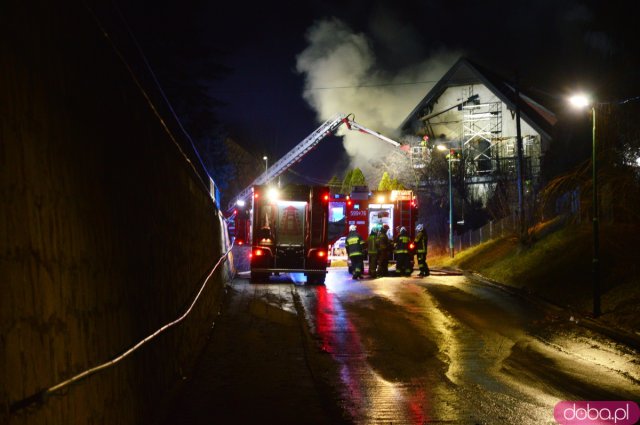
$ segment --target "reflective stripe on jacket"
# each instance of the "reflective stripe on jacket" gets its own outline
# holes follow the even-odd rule
[[[390,241],[386,233],[382,232],[380,232],[377,237],[377,244],[379,251],[388,250],[390,245]]]
[[[420,231],[416,236],[415,240],[416,250],[417,253],[426,253],[427,249],[427,237],[425,232],[424,231]]]
[[[401,235],[399,235],[396,241],[396,246],[395,253],[401,254],[402,253],[408,253],[408,247],[410,240],[409,236],[405,234]]]
[[[364,242],[360,235],[356,232],[350,232],[346,240],[346,247],[349,257],[354,256],[363,255],[363,248]]]
[[[377,238],[375,234],[373,234],[369,236],[368,241],[368,253],[371,254],[377,254],[378,248],[377,246],[378,242]]]

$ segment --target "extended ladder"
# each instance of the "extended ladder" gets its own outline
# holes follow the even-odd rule
[[[346,124],[349,130],[355,130],[372,135],[398,147],[399,143],[361,125],[350,119],[350,115],[339,113],[324,123],[302,141],[272,166],[259,176],[232,201],[228,207],[229,211],[233,209],[237,201],[243,201],[247,202],[251,194],[254,185],[262,185],[272,180],[280,175],[284,172],[293,164],[298,161],[311,150],[323,139],[330,134],[336,131],[342,124]]]

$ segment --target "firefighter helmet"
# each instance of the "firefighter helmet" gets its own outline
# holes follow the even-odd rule
[[[406,228],[403,226],[404,227],[400,227],[399,231],[402,232],[406,232]]]
[[[386,224],[383,224],[382,229],[383,231],[387,231],[389,228],[388,224],[384,223]]]
[[[349,227],[349,231],[351,232],[356,231],[356,225],[350,225]]]
[[[416,227],[416,231],[419,232],[423,230],[423,225],[421,224],[417,224]]]

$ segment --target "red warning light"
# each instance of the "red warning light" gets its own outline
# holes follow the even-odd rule
[[[256,249],[254,252],[255,256],[262,256],[263,254],[263,250],[261,249]]]
[[[323,258],[321,257],[325,257],[326,254],[325,251],[317,251],[317,256]]]
[[[352,201],[348,200],[347,203],[348,206],[351,206],[352,205]]]
[[[254,199],[257,199],[259,197],[259,193],[255,192],[257,193],[254,193]]]
[[[413,250],[415,248],[415,244],[414,243],[410,243],[409,245],[409,249]]]
[[[325,201],[328,201],[329,199],[329,194],[325,194],[323,197],[324,202]]]

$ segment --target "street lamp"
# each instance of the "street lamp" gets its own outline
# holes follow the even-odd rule
[[[263,156],[263,160],[265,161],[265,174],[268,170],[268,158],[267,156]]]
[[[448,148],[441,144],[437,146],[437,150],[444,151],[449,151],[446,157],[448,160],[448,175],[449,197],[449,241],[450,255],[453,259],[454,255],[454,247],[453,224],[453,202],[452,179],[452,162],[455,156],[455,150],[452,148]]]
[[[583,109],[590,106],[592,118],[592,190],[593,194],[592,205],[593,225],[592,229],[593,239],[593,252],[592,267],[593,289],[593,314],[595,318],[601,315],[600,300],[600,276],[599,253],[599,219],[598,196],[597,173],[596,148],[596,104],[584,94],[579,94],[571,97],[569,101],[572,106],[579,109]]]

